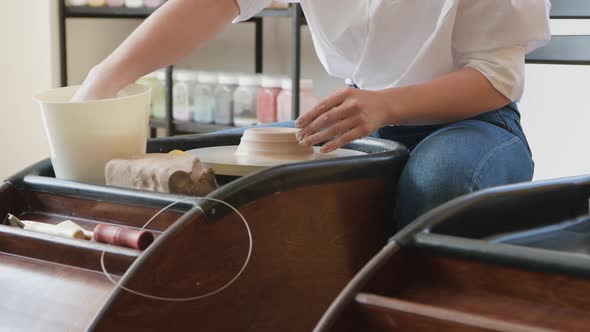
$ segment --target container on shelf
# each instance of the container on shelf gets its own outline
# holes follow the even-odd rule
[[[216,73],[206,72],[200,72],[198,76],[198,80],[196,85],[193,89],[193,96],[192,100],[193,110],[193,120],[202,123],[213,123],[215,118],[214,111],[215,113],[215,97],[214,93],[218,80],[218,76]]]
[[[145,85],[151,88],[151,118],[164,119],[166,116],[166,108],[165,104],[166,100],[165,85],[165,72],[162,70],[148,74],[137,81],[137,83]]]
[[[256,104],[257,91],[260,86],[261,80],[261,76],[251,75],[243,75],[239,77],[239,84],[233,96],[234,103],[233,107],[234,113],[234,125],[239,126],[251,126],[256,125],[258,121],[256,114],[257,105]]]
[[[221,73],[218,78],[218,84],[214,92],[215,100],[215,104],[214,119],[216,124],[227,125],[232,125],[234,117],[233,108],[233,102],[234,94],[238,86],[239,78],[238,74],[226,73]]]
[[[107,6],[110,7],[123,7],[125,4],[125,0],[107,0]]]
[[[164,4],[165,0],[144,0],[144,6],[150,8],[157,8]]]
[[[290,4],[286,2],[274,1],[272,1],[270,5],[266,8],[279,9],[279,8],[282,9],[289,8],[289,6]]]
[[[92,7],[104,7],[106,4],[106,0],[88,0],[88,5]]]
[[[295,120],[295,115],[292,108],[292,79],[284,79],[282,83],[282,90],[277,99],[277,119],[279,122]],[[300,81],[300,116],[310,111],[318,103],[318,99],[313,92],[313,81],[308,79],[304,79]]]
[[[198,73],[193,71],[183,70],[176,70],[173,74],[174,83],[173,90],[173,116],[175,120],[184,121],[188,121],[192,120],[193,115],[191,103],[192,96],[191,95],[194,85],[198,77]]]
[[[88,4],[87,0],[67,0],[66,5],[69,6],[86,6]]]
[[[136,8],[143,7],[144,3],[144,1],[142,0],[125,0],[125,6],[131,8]]]
[[[256,111],[258,123],[263,124],[277,122],[277,97],[281,91],[282,81],[282,77],[264,76],[262,78],[261,86],[257,92],[257,111]]]

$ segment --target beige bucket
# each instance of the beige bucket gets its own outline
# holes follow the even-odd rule
[[[112,159],[131,156],[145,153],[148,135],[150,95],[150,88],[137,84],[133,84],[122,90],[117,98],[85,102],[70,102],[71,98],[79,87],[75,86],[49,90],[34,97],[40,104],[43,121],[50,149],[52,163],[57,178],[74,181],[96,184],[105,184],[104,168],[107,162]]]

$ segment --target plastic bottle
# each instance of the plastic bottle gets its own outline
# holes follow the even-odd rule
[[[225,73],[218,76],[218,85],[215,91],[215,123],[223,125],[233,125],[233,104],[234,94],[238,86],[239,78],[238,76],[234,74]]]
[[[149,86],[151,89],[151,117],[159,119],[165,118],[166,114],[165,103],[166,98],[165,93],[165,72],[161,70],[147,75],[139,79],[137,83],[143,84]]]
[[[125,0],[125,6],[129,8],[138,8],[143,6],[143,0]]]
[[[233,97],[234,103],[233,107],[234,113],[234,124],[237,126],[252,126],[257,124],[256,108],[257,110],[256,99],[257,91],[260,86],[261,78],[260,76],[250,75],[243,75],[239,77],[239,85],[235,92]]]
[[[157,8],[164,4],[165,0],[144,0],[144,6],[145,6],[149,8]]]
[[[214,112],[215,110],[215,97],[214,93],[218,79],[217,74],[209,72],[201,72],[198,76],[198,82],[193,91],[193,117],[194,121],[202,123],[213,123],[215,118]]]
[[[87,5],[87,0],[68,0],[67,3],[68,6],[83,6]]]
[[[263,124],[272,123],[277,121],[277,97],[281,91],[282,79],[277,77],[265,76],[262,79],[261,87],[257,90],[257,111],[256,111],[258,123]]]
[[[277,118],[279,122],[295,120],[295,116],[292,110],[292,79],[285,79],[282,83],[282,90],[277,99],[277,107],[278,111]],[[313,81],[311,80],[305,79],[300,81],[300,116],[310,111],[313,107],[317,105],[318,101],[317,97],[313,93]]]
[[[92,7],[104,7],[106,5],[106,1],[104,0],[88,0],[88,5]]]
[[[107,6],[110,7],[123,7],[125,4],[125,0],[107,0]]]
[[[173,94],[173,112],[175,120],[186,121],[192,120],[193,114],[191,104],[191,92],[198,73],[192,71],[182,70],[176,70],[173,74],[174,81]]]

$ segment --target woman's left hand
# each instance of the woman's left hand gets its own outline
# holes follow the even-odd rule
[[[297,137],[301,145],[312,146],[322,142],[330,140],[320,150],[325,153],[333,151],[357,139],[365,137],[376,131],[383,126],[390,124],[392,116],[387,94],[383,91],[371,91],[349,88],[345,88],[322,101],[308,113],[302,116],[297,120],[296,125],[300,130]]]

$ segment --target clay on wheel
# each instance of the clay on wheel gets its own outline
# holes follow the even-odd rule
[[[246,130],[243,135],[241,142],[236,151],[238,158],[251,160],[262,159],[291,160],[303,160],[312,159],[314,152],[313,147],[308,147],[300,145],[296,137],[297,129],[291,128],[252,128]]]
[[[114,159],[108,162],[105,168],[106,185],[160,192],[196,196],[205,196],[218,187],[213,169],[203,168],[198,158],[191,155],[153,154],[147,154],[128,158]]]

